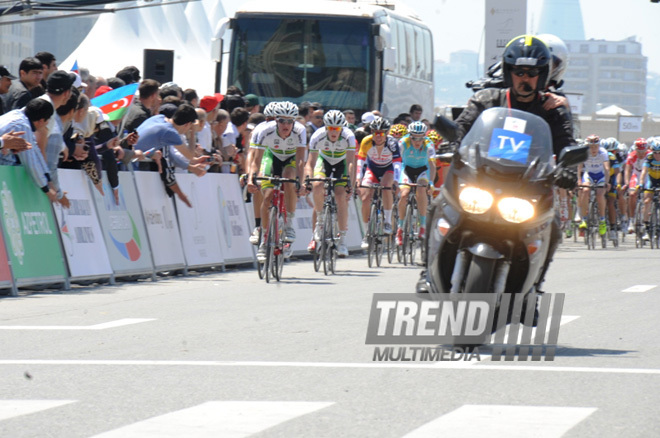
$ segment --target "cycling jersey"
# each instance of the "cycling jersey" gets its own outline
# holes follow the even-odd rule
[[[592,183],[598,185],[603,185],[606,180],[604,163],[609,162],[609,156],[607,151],[602,147],[598,149],[597,155],[593,156],[590,152],[587,159],[583,165],[584,172],[583,177],[583,183]]]
[[[346,152],[351,151],[355,151],[355,146],[356,142],[354,134],[347,128],[343,128],[337,141],[332,142],[328,139],[327,130],[325,128],[319,128],[312,136],[309,144],[310,152],[315,151],[319,151],[319,158],[321,158],[333,165],[337,164],[346,159]]]
[[[410,140],[410,135],[406,135],[398,142],[402,160],[402,165],[405,167],[417,168],[428,167],[428,162],[435,158],[435,150],[432,142],[427,138],[424,139],[424,143],[420,149],[416,149],[412,144]]]
[[[274,157],[281,161],[285,161],[290,158],[295,156],[297,148],[306,148],[306,132],[305,128],[302,124],[295,122],[291,134],[285,139],[281,138],[278,133],[276,121],[270,121],[252,137],[251,146],[257,149],[270,150]]]
[[[645,157],[639,158],[636,151],[634,150],[628,154],[626,161],[626,165],[632,165],[632,174],[636,174],[638,178],[643,170],[644,160]]]
[[[399,147],[396,139],[390,136],[386,136],[386,141],[379,153],[378,148],[373,145],[373,135],[369,135],[363,139],[357,156],[357,160],[359,176],[362,176],[363,165],[366,159],[367,169],[379,179],[386,173],[391,171],[395,173],[395,179],[398,178],[401,162],[401,157]]]
[[[650,153],[646,157],[643,161],[643,167],[648,169],[647,173],[650,178],[655,179],[660,179],[660,161],[654,159],[654,154]]]

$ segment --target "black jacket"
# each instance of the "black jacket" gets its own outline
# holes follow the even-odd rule
[[[553,139],[553,153],[558,156],[560,151],[567,146],[576,144],[573,135],[573,127],[570,113],[564,106],[548,111],[543,108],[544,99],[540,95],[529,103],[517,102],[513,96],[508,100],[507,95],[510,89],[488,88],[479,91],[472,96],[468,102],[467,106],[455,121],[458,126],[458,141],[460,142],[470,129],[478,117],[484,110],[495,107],[510,107],[516,109],[532,113],[541,117],[549,124]]]
[[[17,81],[13,81],[7,93],[4,97],[4,110],[8,112],[15,109],[20,109],[26,106],[29,101],[33,98],[32,94],[27,88],[20,80],[15,80]]]

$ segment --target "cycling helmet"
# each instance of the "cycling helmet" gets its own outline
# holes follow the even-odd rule
[[[391,125],[389,121],[381,117],[376,117],[370,124],[370,128],[374,131],[381,131],[385,130],[385,131],[389,130],[389,129]]]
[[[645,150],[648,148],[648,144],[646,139],[642,138],[639,138],[635,140],[634,144],[634,148],[637,150]]]
[[[592,134],[593,135],[589,135],[585,140],[585,144],[590,145],[600,144],[600,138],[598,135]]]
[[[650,137],[647,142],[650,149],[654,152],[660,152],[660,137]]]
[[[332,127],[344,127],[346,120],[344,115],[341,111],[335,110],[330,110],[324,115],[323,119],[325,126]]]
[[[562,79],[567,67],[568,59],[568,49],[564,42],[557,36],[550,34],[544,34],[537,37],[545,42],[549,49],[552,57],[552,62],[550,74],[548,81],[548,85],[553,85],[558,88],[562,86]]]
[[[604,148],[609,152],[614,152],[618,150],[619,142],[613,137],[609,137],[609,138],[601,140],[600,145]]]
[[[519,67],[536,68],[540,70],[535,91],[540,91],[546,88],[550,72],[551,54],[546,44],[540,38],[529,35],[522,35],[511,40],[507,45],[503,54],[503,74],[505,87],[512,87],[512,71]]]
[[[394,124],[390,129],[390,135],[396,138],[400,138],[406,135],[407,135],[408,131],[405,125],[403,124]]]
[[[277,102],[271,101],[273,102],[269,102],[265,107],[263,113],[265,117],[274,117],[274,109],[277,104]]]
[[[426,135],[433,143],[436,147],[441,143],[443,139],[436,130],[429,130],[426,134]]]
[[[416,121],[408,125],[408,130],[409,134],[414,135],[423,135],[427,132],[427,127],[424,123],[420,121]]]
[[[294,118],[298,116],[298,109],[297,105],[293,103],[288,101],[284,101],[277,104],[273,110],[273,115],[276,117],[285,117]]]

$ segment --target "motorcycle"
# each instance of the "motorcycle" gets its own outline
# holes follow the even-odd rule
[[[552,225],[555,216],[553,186],[555,175],[563,169],[585,161],[588,149],[582,145],[564,148],[555,166],[550,128],[542,118],[530,113],[508,108],[490,108],[481,114],[455,152],[444,156],[451,166],[440,194],[433,203],[427,216],[430,220],[427,240],[426,281],[429,295],[448,294],[493,293],[499,303],[503,294],[529,294],[535,291],[548,251]]]

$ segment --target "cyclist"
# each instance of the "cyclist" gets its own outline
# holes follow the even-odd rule
[[[607,194],[607,206],[609,219],[611,226],[609,238],[614,241],[616,237],[617,212],[615,203],[615,199],[619,196],[619,203],[622,212],[626,212],[625,205],[625,198],[621,195],[622,179],[622,174],[621,170],[622,164],[625,160],[625,156],[618,151],[619,142],[613,137],[601,140],[601,145],[608,153],[610,168],[609,176],[610,188]],[[627,229],[627,218],[625,213],[623,213],[621,228]]]
[[[638,188],[641,184],[641,174],[643,170],[644,162],[648,149],[647,141],[643,138],[637,138],[634,143],[632,149],[627,156],[624,177],[624,182],[627,186],[629,191],[628,212],[631,219],[635,217],[635,211],[637,203]],[[634,220],[629,220],[628,234],[634,233]]]
[[[340,232],[340,239],[337,251],[340,257],[348,257],[348,250],[345,243],[345,238],[348,228],[348,201],[347,196],[355,181],[355,167],[354,162],[356,141],[353,133],[345,124],[345,115],[339,110],[330,110],[323,116],[324,127],[319,129],[312,135],[309,145],[309,156],[306,168],[306,174],[315,178],[333,177],[338,178],[347,178],[351,181],[349,186],[346,182],[338,182],[335,186],[335,196],[337,208],[337,216]],[[313,237],[307,249],[311,252],[316,251],[316,243],[322,239],[324,192],[324,182],[314,181],[312,191],[316,215],[316,224]]]
[[[387,135],[391,123],[382,117],[376,117],[370,124],[372,134],[367,136],[362,140],[357,157],[358,178],[364,186],[379,184],[385,187],[391,187],[400,171],[401,163],[400,151],[396,139]],[[393,200],[392,190],[385,190],[383,194],[384,220],[384,231],[387,235],[392,233],[392,225],[391,221]],[[362,188],[360,192],[362,203],[362,217],[365,231],[368,225],[371,199],[373,195],[373,188]],[[368,242],[366,232],[361,244],[362,249],[368,249]],[[366,161],[366,171],[362,172]]]
[[[255,149],[252,145],[253,143],[253,139],[257,138],[258,131],[264,128],[267,124],[267,122],[274,120],[275,118],[273,111],[278,102],[273,102],[268,103],[265,107],[263,113],[265,117],[265,121],[258,124],[253,131],[250,140],[251,147],[249,148],[246,169],[250,169],[251,163],[252,163]],[[253,245],[257,245],[259,242],[259,235],[261,228],[261,206],[263,201],[263,197],[261,191],[256,191],[252,197],[252,201],[255,218],[255,226],[249,240]]]
[[[584,167],[583,184],[596,185],[596,198],[598,207],[599,219],[599,234],[604,235],[607,230],[607,225],[605,219],[605,195],[606,189],[609,190],[609,183],[607,180],[609,173],[609,157],[607,151],[600,146],[600,138],[596,135],[590,135],[585,139],[585,144],[589,145],[589,152],[587,160],[583,163],[578,165],[578,176]],[[587,211],[590,195],[590,188],[582,188],[578,197],[578,202],[582,217],[582,221],[579,226],[580,229],[586,229],[587,225],[586,221]]]
[[[286,101],[278,104],[273,110],[276,120],[267,123],[252,140],[251,147],[255,148],[249,174],[248,190],[254,194],[258,189],[251,177],[259,168],[259,174],[267,177],[276,176],[302,179],[304,174],[304,160],[306,149],[306,131],[304,126],[294,120],[298,115],[298,108],[294,103]],[[284,184],[287,219],[285,226],[285,241],[291,243],[296,239],[295,230],[293,224],[297,198],[295,187],[290,184]],[[274,184],[264,180],[260,186],[263,193],[263,200],[261,209],[262,227],[267,230],[269,225],[268,210],[271,204]],[[265,260],[265,239],[263,239],[256,256],[260,262]],[[299,195],[304,196],[304,187],[299,190]]]
[[[644,185],[644,199],[643,214],[645,226],[645,233],[643,237],[644,240],[650,240],[650,209],[653,197],[653,189],[660,188],[660,137],[652,137],[647,140],[650,152],[644,160],[643,169],[639,183]]]
[[[422,121],[412,122],[408,127],[408,134],[399,141],[399,148],[401,153],[403,169],[398,180],[401,191],[401,197],[399,203],[399,214],[398,227],[396,235],[396,244],[400,247],[403,243],[403,227],[406,211],[406,206],[411,189],[408,183],[427,184],[435,179],[435,150],[433,142],[426,135],[427,127]],[[417,189],[416,194],[420,227],[419,232],[419,238],[424,239],[426,226],[426,212],[428,203],[427,190]]]

